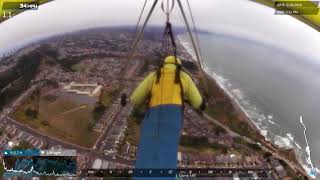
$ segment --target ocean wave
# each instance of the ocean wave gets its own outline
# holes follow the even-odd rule
[[[288,133],[286,134],[288,138],[292,141],[294,141],[294,138],[292,134],[290,133]]]
[[[293,145],[291,144],[291,140],[287,137],[282,136],[278,135],[277,134],[274,138],[274,140],[275,144],[281,148],[287,148],[285,149],[293,148]]]
[[[268,130],[261,130],[261,134],[266,137],[268,134]]]
[[[245,99],[244,98],[243,92],[239,89],[232,89],[232,92],[236,97],[237,98],[241,100]]]
[[[273,125],[277,124],[273,121],[269,119],[268,118],[268,122]]]
[[[273,132],[271,126],[272,125],[273,127],[280,128],[280,126],[275,123],[275,122],[271,120],[273,119],[273,115],[266,115],[263,113],[255,106],[248,100],[246,99],[245,95],[241,89],[237,88],[233,88],[231,83],[230,83],[228,79],[220,75],[219,75],[211,70],[207,70],[208,74],[209,74],[216,80],[219,85],[236,103],[244,113],[251,121],[257,128],[267,141],[271,141],[275,144],[274,137],[276,136]]]
[[[214,78],[219,85],[236,103],[239,107],[245,114],[255,125],[263,136],[264,136],[266,140],[271,142],[282,148],[291,149],[293,148],[300,158],[298,159],[307,172],[311,170],[305,165],[307,164],[301,160],[302,156],[304,156],[304,152],[299,144],[294,140],[294,136],[290,133],[286,133],[284,136],[278,135],[283,133],[282,129],[277,123],[273,121],[274,118],[272,114],[266,115],[260,111],[258,107],[254,106],[250,101],[246,99],[244,92],[238,88],[234,88],[231,82],[226,78],[220,75],[215,72],[208,66],[205,63],[204,70],[210,75]],[[194,59],[195,55],[193,49],[190,43],[181,36],[179,36],[178,40],[186,49],[192,56]],[[275,132],[278,131],[278,133]]]
[[[296,141],[295,143],[296,147],[300,149],[302,149],[302,148]]]

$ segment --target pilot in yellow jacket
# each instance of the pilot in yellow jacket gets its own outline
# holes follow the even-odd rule
[[[165,58],[165,59],[162,67],[156,72],[151,73],[139,84],[130,97],[130,102],[137,106],[147,102],[148,100],[148,109],[146,112],[141,131],[140,143],[138,149],[137,158],[135,166],[136,169],[157,169],[166,168],[164,169],[176,168],[177,160],[177,155],[180,133],[182,122],[182,110],[183,100],[187,100],[194,108],[203,110],[205,108],[205,104],[197,88],[189,75],[181,70],[181,60],[172,55]],[[173,179],[172,177],[167,179]]]

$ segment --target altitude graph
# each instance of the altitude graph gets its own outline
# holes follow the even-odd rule
[[[66,153],[62,153],[59,155],[53,152],[53,154],[47,153],[51,151],[39,150],[5,150],[3,156],[4,154],[3,164],[5,172],[3,177],[31,177],[52,176],[56,176],[65,177],[76,176],[77,169],[76,158],[75,154],[71,154],[67,155]]]

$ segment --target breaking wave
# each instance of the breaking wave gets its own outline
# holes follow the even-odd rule
[[[214,78],[219,85],[236,103],[240,108],[246,115],[256,126],[259,130],[262,135],[266,138],[266,140],[271,142],[281,148],[291,149],[293,148],[300,159],[299,160],[301,164],[305,169],[308,173],[311,170],[304,161],[303,157],[305,157],[305,152],[299,143],[294,140],[294,136],[289,132],[285,133],[281,128],[274,120],[274,116],[271,114],[266,114],[263,112],[248,99],[243,91],[239,88],[235,88],[229,80],[221,75],[216,73],[215,71],[204,62],[204,69],[210,76]],[[196,59],[191,43],[180,34],[177,38],[179,41],[193,58]],[[316,170],[319,172],[319,169]]]

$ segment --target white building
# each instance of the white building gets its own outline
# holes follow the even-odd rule
[[[102,86],[97,84],[98,83],[87,84],[83,84],[72,82],[70,84],[63,87],[63,89],[67,91],[67,92],[71,92],[79,94],[87,95],[91,97],[98,97],[100,95],[102,88]]]

